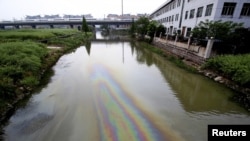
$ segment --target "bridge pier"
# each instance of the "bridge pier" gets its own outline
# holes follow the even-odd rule
[[[32,28],[35,29],[36,29],[36,25],[32,25]]]
[[[54,27],[54,25],[50,25],[50,28],[53,29]]]
[[[0,29],[5,29],[5,26],[0,26]]]
[[[72,30],[74,27],[74,25],[71,24],[70,27]]]
[[[19,25],[17,25],[16,24],[15,29],[20,29]]]

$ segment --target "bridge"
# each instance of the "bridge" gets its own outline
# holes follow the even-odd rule
[[[69,25],[72,29],[74,25],[82,25],[82,21],[81,20],[73,21],[68,21],[64,20],[62,21],[16,21],[0,22],[0,29],[5,29],[6,26],[12,26],[18,28],[21,26],[31,26],[32,28],[36,28],[36,26],[46,25],[51,27],[52,29],[54,26],[55,25]],[[133,20],[108,20],[102,19],[104,20],[88,20],[86,21],[88,25],[129,25],[133,23]]]

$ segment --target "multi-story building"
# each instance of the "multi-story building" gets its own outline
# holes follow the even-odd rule
[[[121,15],[115,14],[108,14],[107,19],[112,20],[129,20],[134,19],[135,20],[139,19],[139,18],[144,16],[147,17],[149,16],[146,14],[136,14],[138,15],[126,14]]]
[[[156,21],[164,25],[167,29],[167,34],[173,34],[178,33],[186,37],[190,35],[190,33],[194,27],[198,25],[201,21],[205,21],[207,19],[210,21],[215,21],[219,20],[224,21],[231,21],[239,23],[244,23],[244,27],[250,29],[250,0],[168,0],[154,11],[150,16],[151,19]]]

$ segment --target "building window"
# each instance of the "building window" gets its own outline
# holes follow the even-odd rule
[[[176,14],[175,19],[175,21],[178,21],[179,14]]]
[[[175,28],[174,27],[173,34],[177,34],[177,29]]]
[[[241,16],[250,16],[250,3],[244,3],[241,13]]]
[[[192,9],[190,12],[190,16],[189,17],[190,19],[194,18],[195,9]]]
[[[176,1],[174,1],[172,2],[173,10],[176,6]]]
[[[223,7],[221,15],[233,15],[235,7],[236,7],[236,3],[229,3],[225,2]]]
[[[186,11],[185,15],[185,19],[189,18],[188,17],[188,11]]]
[[[191,28],[187,28],[186,36],[189,37],[191,34]]]
[[[199,7],[197,13],[197,17],[202,17],[203,9],[203,7]]]
[[[174,15],[172,15],[172,23],[174,20]]]
[[[213,6],[213,4],[209,4],[211,5],[207,5],[206,9],[205,16],[210,16],[212,12]]]
[[[177,5],[178,8],[181,4],[181,0],[178,0]]]

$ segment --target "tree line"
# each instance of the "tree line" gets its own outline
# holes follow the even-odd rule
[[[191,32],[192,38],[200,42],[205,41],[206,41],[212,37],[216,40],[214,47],[214,51],[215,49],[218,54],[237,54],[248,53],[250,52],[250,48],[248,46],[250,43],[250,31],[247,29],[243,27],[243,23],[237,23],[230,21],[214,21],[204,20],[206,21],[201,21]],[[135,33],[139,38],[144,39],[145,35],[148,35],[150,37],[149,42],[152,42],[154,36],[159,37],[160,35],[164,36],[166,32],[166,28],[161,24],[157,22],[146,17],[140,17],[137,21],[133,23],[130,29],[130,32],[133,37],[135,36]],[[175,35],[179,36],[180,39],[185,38],[189,38],[187,37],[180,37],[183,35],[178,35],[176,32]]]

